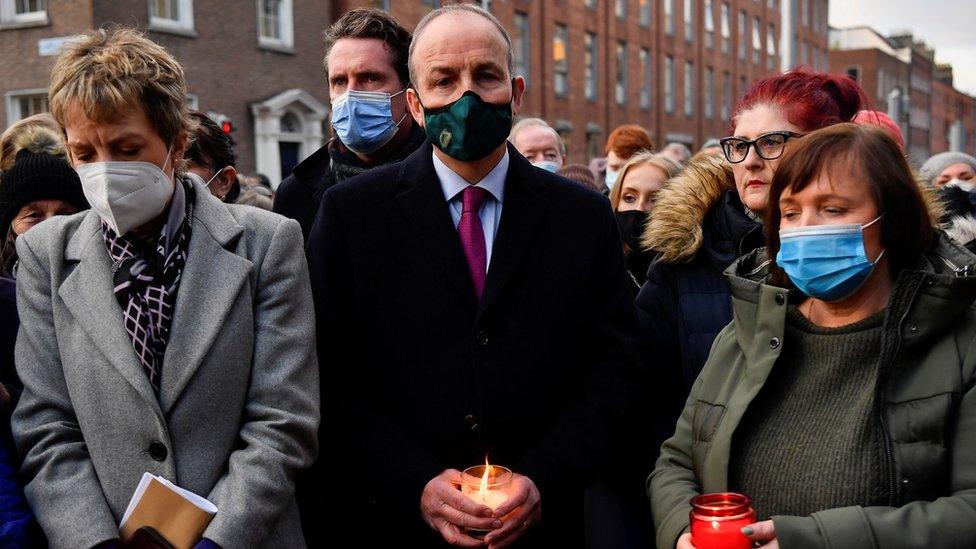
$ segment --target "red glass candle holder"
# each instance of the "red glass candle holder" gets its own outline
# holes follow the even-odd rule
[[[700,495],[691,500],[690,524],[693,543],[697,549],[751,549],[752,541],[740,532],[742,528],[755,522],[756,516],[749,497],[735,493],[715,493]]]

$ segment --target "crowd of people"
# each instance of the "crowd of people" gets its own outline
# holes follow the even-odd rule
[[[603,160],[571,165],[561,135],[543,119],[519,117],[527,87],[513,70],[512,39],[495,17],[470,3],[433,9],[411,33],[382,10],[352,9],[326,30],[324,58],[334,136],[272,191],[266,177],[239,174],[233,140],[206,115],[187,108],[184,71],[171,54],[132,28],[98,29],[65,46],[51,73],[49,112],[17,122],[0,140],[0,411],[0,545],[7,547],[168,547],[166,539],[122,539],[119,525],[143,474],[149,472],[207,499],[219,509],[193,548],[331,546],[382,547],[695,548],[691,500],[702,494],[746,494],[756,518],[737,533],[748,548],[976,548],[976,159],[960,152],[939,153],[914,169],[897,124],[872,108],[855,80],[801,69],[755,81],[731,114],[728,136],[707,140],[696,154],[679,142],[657,148],[645,128],[628,123],[609,134]],[[487,462],[510,469],[502,500],[477,499],[462,490],[462,469]]]

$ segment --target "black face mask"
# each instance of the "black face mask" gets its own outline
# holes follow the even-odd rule
[[[638,252],[641,248],[641,241],[648,216],[648,213],[638,210],[633,210],[629,211],[619,211],[615,212],[616,219],[620,232],[622,241],[626,245],[630,252]]]

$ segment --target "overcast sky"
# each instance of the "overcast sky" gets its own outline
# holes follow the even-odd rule
[[[952,63],[954,70],[954,84],[956,88],[976,97],[976,0],[940,0],[936,2],[921,0],[829,0],[830,24],[835,27],[868,25],[886,36],[896,30],[911,29],[917,39],[922,39],[936,50],[936,61]]]

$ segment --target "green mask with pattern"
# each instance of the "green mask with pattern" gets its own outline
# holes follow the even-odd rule
[[[511,103],[500,105],[488,104],[475,92],[468,90],[456,101],[435,109],[424,109],[425,127],[426,135],[433,145],[449,156],[460,161],[469,161],[478,160],[487,156],[506,141],[512,126],[512,114]]]

